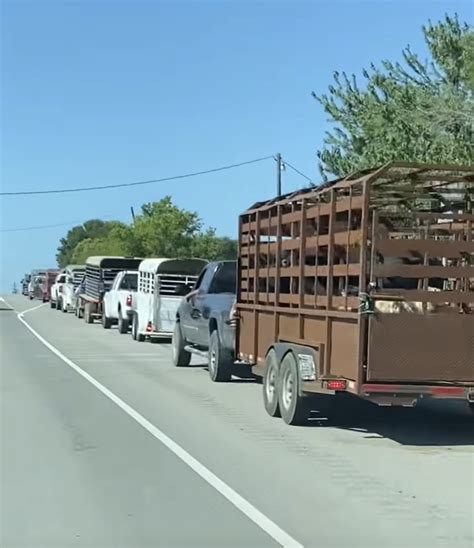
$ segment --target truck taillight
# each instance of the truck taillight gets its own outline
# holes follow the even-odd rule
[[[132,300],[132,296],[133,295],[129,294],[126,299],[126,305],[130,307],[131,305],[132,307],[133,298]]]
[[[236,326],[238,318],[237,302],[234,302],[230,310],[229,315],[229,322],[228,320],[229,325]]]

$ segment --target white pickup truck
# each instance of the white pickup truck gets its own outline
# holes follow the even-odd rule
[[[54,283],[51,287],[50,300],[50,307],[54,309],[54,308],[61,309],[60,295],[63,289],[63,286],[66,282],[68,277],[65,272],[60,272],[56,278]]]
[[[138,271],[122,271],[117,274],[109,291],[105,293],[103,300],[102,326],[106,329],[110,328],[112,324],[118,323],[118,331],[122,334],[127,333],[131,320],[133,300],[137,292],[138,276]]]
[[[50,306],[65,313],[75,309],[75,291],[82,279],[85,269],[83,265],[68,265],[57,275],[55,282],[51,287]]]

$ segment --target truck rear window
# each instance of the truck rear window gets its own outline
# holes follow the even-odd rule
[[[121,289],[132,291],[137,291],[138,279],[138,275],[139,274],[136,273],[132,274],[126,274],[123,279],[121,283],[120,288]]]
[[[220,266],[211,284],[210,288],[209,293],[236,293],[236,263],[225,263]]]

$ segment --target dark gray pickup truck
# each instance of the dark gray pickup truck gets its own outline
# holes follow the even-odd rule
[[[236,297],[236,261],[221,261],[209,263],[201,273],[194,288],[183,300],[178,309],[176,323],[173,335],[173,362],[175,366],[185,366],[189,365],[192,353],[208,357],[209,373],[212,381],[227,381],[231,378],[235,352],[235,332],[236,320],[234,316],[234,308]]]

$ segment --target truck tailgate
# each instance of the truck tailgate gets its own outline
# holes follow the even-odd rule
[[[474,382],[474,315],[453,313],[439,314],[422,314],[399,313],[395,314],[376,314],[369,319],[367,378],[370,381],[419,382]]]

